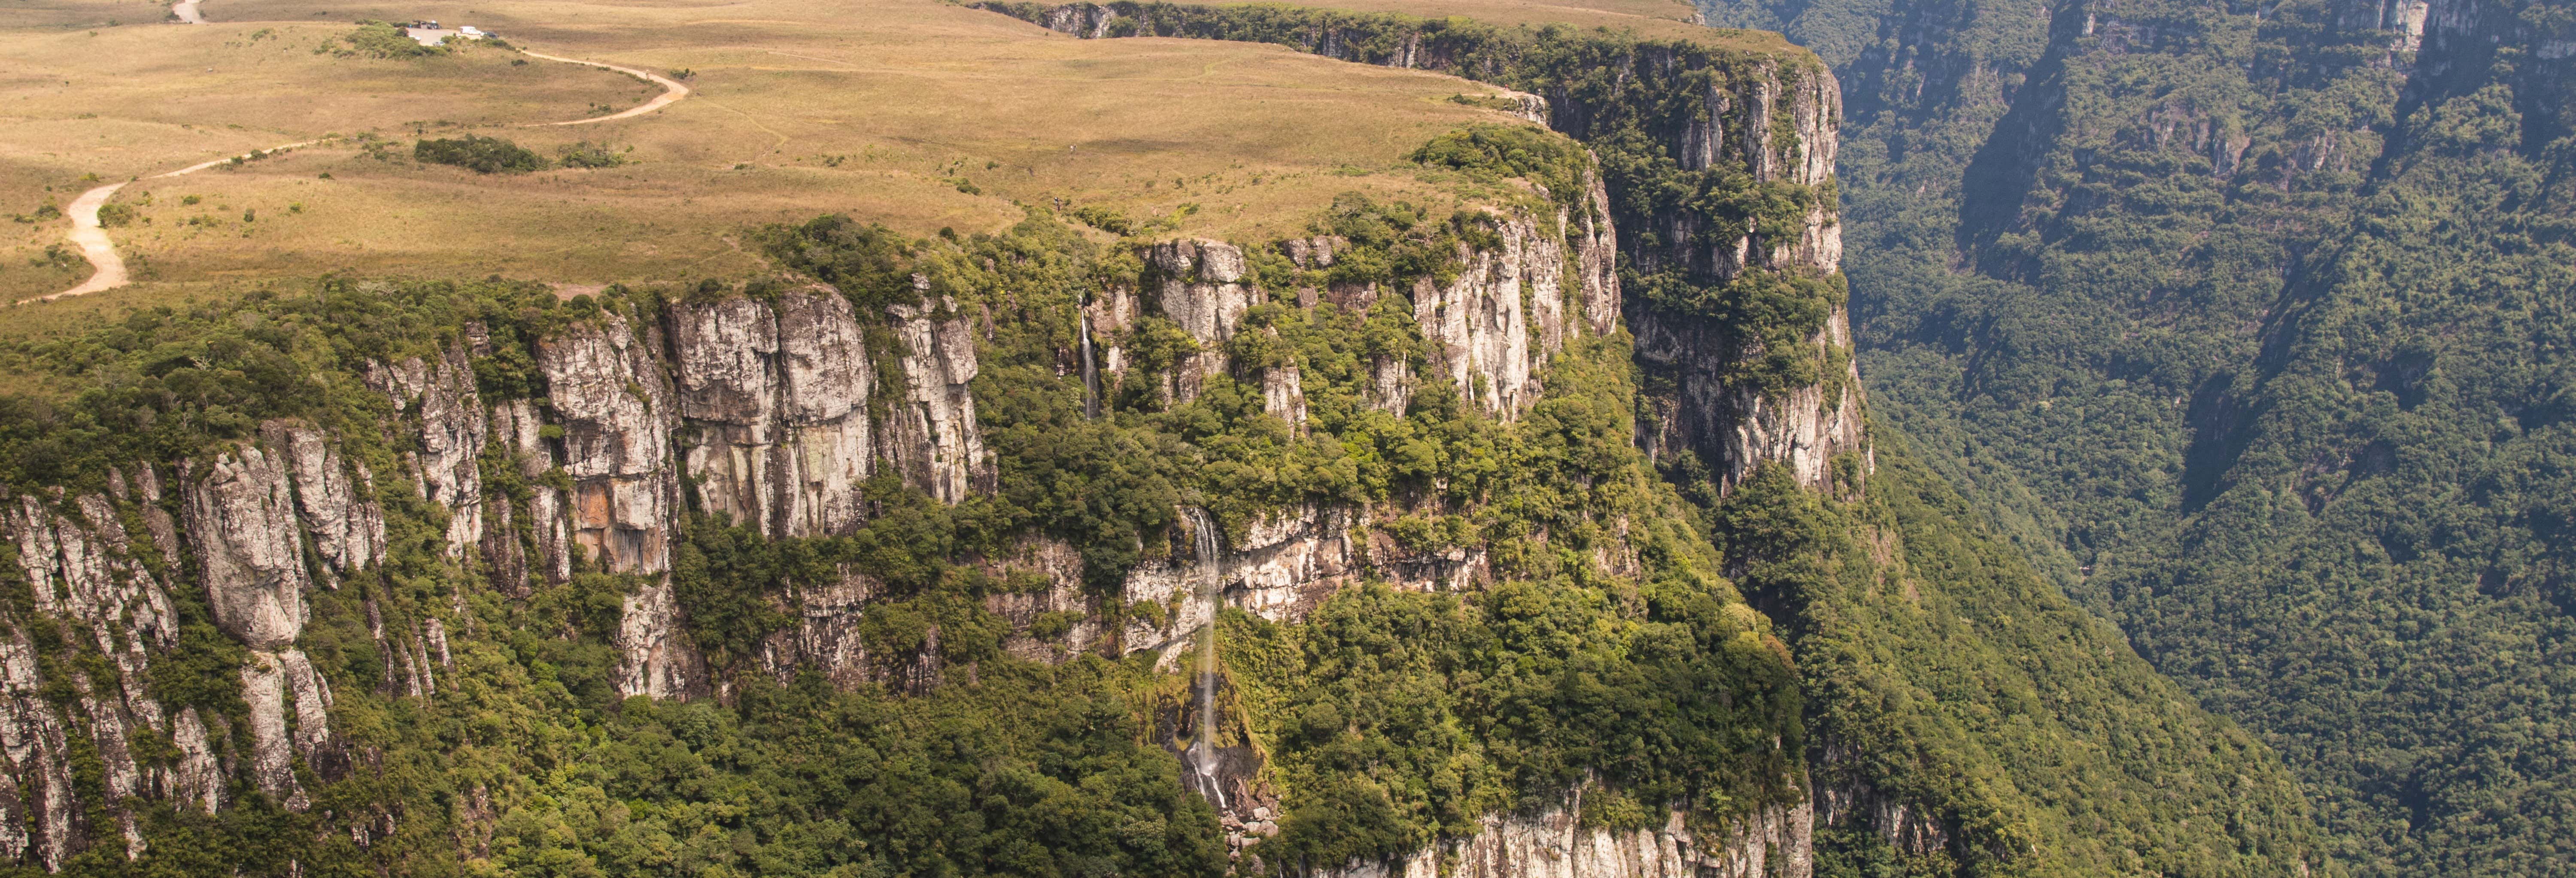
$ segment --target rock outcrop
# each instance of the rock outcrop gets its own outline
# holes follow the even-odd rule
[[[13,626],[0,639],[0,755],[5,755],[8,770],[0,782],[0,852],[16,859],[31,860],[55,872],[86,842],[78,830],[81,807],[73,781],[66,723],[41,697],[42,682],[34,646],[24,632]]]
[[[306,619],[304,591],[311,586],[298,537],[302,532],[288,478],[277,458],[254,445],[216,456],[202,478],[194,478],[185,467],[186,528],[197,550],[202,579],[215,622],[223,631],[255,649],[279,649],[294,643]]]
[[[1811,808],[1803,804],[1767,806],[1732,822],[1728,833],[1718,838],[1699,837],[1684,825],[1683,814],[1672,811],[1665,826],[1655,829],[1620,830],[1582,827],[1570,811],[1555,808],[1535,815],[1488,815],[1474,836],[1444,840],[1394,862],[1360,862],[1322,873],[1333,878],[1803,878],[1813,873]]]
[[[142,838],[124,798],[161,793],[171,786],[172,777],[139,769],[131,742],[136,734],[165,734],[170,731],[161,706],[147,692],[151,654],[176,644],[176,614],[158,577],[137,557],[116,505],[100,494],[75,497],[68,510],[56,510],[25,496],[0,516],[0,526],[14,536],[20,572],[25,573],[41,619],[60,620],[62,635],[85,637],[114,668],[113,684],[83,674],[72,680],[82,710],[70,718],[37,700],[0,705],[0,722],[16,726],[21,747],[0,730],[11,764],[39,780],[65,771],[64,752],[52,744],[63,728],[84,728],[99,764],[102,789],[115,805],[130,857],[141,854]],[[0,821],[17,820],[0,828],[0,848],[23,843],[29,826],[23,812],[0,813]],[[30,660],[1,672],[11,686],[39,684],[39,668]],[[66,787],[28,801],[68,807],[78,796]],[[123,476],[111,474],[111,484],[122,490]],[[152,495],[158,495],[158,479],[148,479]],[[39,813],[38,825],[58,819]],[[24,629],[12,629],[11,635],[24,641]]]
[[[451,555],[461,557],[475,546],[482,533],[482,488],[478,459],[488,437],[488,425],[477,393],[474,374],[466,351],[452,346],[433,359],[410,358],[391,365],[373,364],[367,382],[394,401],[398,412],[416,424],[417,450],[405,455],[422,497],[451,510],[446,541]]]
[[[1439,348],[1439,370],[1456,384],[1462,397],[1498,416],[1510,419],[1536,402],[1543,391],[1538,376],[1548,353],[1561,349],[1564,337],[1566,250],[1563,238],[1530,217],[1508,217],[1494,224],[1501,243],[1500,250],[1477,250],[1462,242],[1457,257],[1465,267],[1446,287],[1427,277],[1417,281],[1413,291],[1414,318],[1425,338]]]
[[[309,614],[303,594],[311,585],[299,535],[306,531],[287,474],[288,454],[271,454],[254,445],[216,456],[203,479],[190,478],[186,491],[188,532],[197,547],[202,579],[217,626],[252,649],[241,676],[252,736],[252,780],[259,789],[292,810],[301,810],[311,803],[293,773],[292,755],[301,751],[312,768],[327,778],[337,774],[323,757],[332,745],[327,713],[329,689],[294,645]],[[290,708],[296,725],[286,724]],[[279,427],[280,436],[294,428]]]
[[[686,443],[687,467],[706,512],[721,513],[773,537],[840,533],[860,523],[857,486],[871,474],[876,453],[866,407],[875,374],[849,300],[826,287],[785,293],[774,305],[738,297],[709,305],[674,305],[669,318],[679,415],[695,432]]]
[[[612,314],[594,323],[578,324],[538,344],[537,363],[546,380],[552,411],[560,419],[563,441],[560,467],[569,479],[568,528],[572,541],[585,557],[608,572],[641,576],[645,583],[624,599],[619,639],[624,658],[619,677],[620,692],[661,697],[683,694],[704,683],[695,653],[687,644],[668,575],[678,487],[671,461],[672,392],[647,342],[638,338],[626,320]]]
[[[903,351],[898,362],[908,382],[906,407],[890,415],[888,457],[902,470],[907,482],[944,502],[957,503],[976,493],[988,493],[994,488],[992,463],[986,457],[969,384],[980,371],[971,321],[958,313],[955,301],[944,299],[933,307],[897,304],[889,307]]]
[[[672,397],[661,368],[624,319],[611,316],[595,324],[579,324],[538,345],[538,365],[547,380],[548,398],[564,434],[561,467],[572,482],[570,514],[574,542],[611,573],[657,574],[668,570],[670,525],[676,504],[676,474],[670,465]]]
[[[1859,453],[1867,470],[1868,444],[1847,308],[1837,302],[1823,326],[1801,342],[1834,371],[1816,384],[1769,390],[1740,377],[1741,366],[1770,356],[1760,340],[1715,318],[1675,311],[1640,300],[1629,302],[1628,324],[1636,336],[1639,360],[1672,376],[1675,393],[1660,401],[1664,432],[1647,438],[1648,449],[1659,456],[1687,449],[1697,452],[1725,489],[1766,463],[1783,462],[1809,487],[1826,487],[1835,455]],[[1678,158],[1686,171],[1727,164],[1746,167],[1756,181],[1820,187],[1831,181],[1841,106],[1839,86],[1829,74],[1776,71],[1771,79],[1748,91],[1712,89],[1704,99],[1705,111],[1680,132]],[[1636,219],[1657,230],[1664,247],[1633,246],[1629,253],[1641,271],[1678,270],[1698,283],[1723,285],[1753,271],[1824,279],[1838,274],[1842,247],[1839,220],[1829,199],[1816,199],[1792,233],[1770,237],[1753,228],[1714,235],[1701,216],[1683,211]]]
[[[1158,243],[1146,253],[1147,263],[1159,280],[1159,305],[1161,312],[1199,345],[1200,350],[1173,367],[1165,393],[1175,405],[1196,399],[1206,378],[1226,372],[1227,362],[1221,346],[1232,337],[1244,312],[1257,302],[1259,292],[1243,281],[1247,265],[1242,249],[1223,242],[1201,239],[1187,239]]]
[[[336,446],[319,430],[282,421],[264,423],[261,433],[267,447],[282,457],[291,474],[298,509],[324,565],[319,570],[328,585],[337,585],[334,576],[368,567],[384,556],[386,540],[382,510],[373,497],[372,475],[362,466],[346,466]]]

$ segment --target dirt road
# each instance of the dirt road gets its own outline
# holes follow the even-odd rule
[[[587,65],[616,71],[641,78],[665,87],[664,93],[639,106],[608,116],[538,124],[552,126],[588,124],[638,116],[657,110],[687,96],[691,92],[688,87],[677,81],[643,70],[544,54],[522,49],[522,53],[530,57],[561,62]]]
[[[79,286],[57,293],[25,299],[20,303],[55,300],[111,289],[129,283],[128,271],[99,220],[99,210],[127,183],[116,183],[88,190],[73,201],[66,212],[74,225],[66,237],[81,248],[83,258],[93,266],[93,276]],[[643,70],[523,50],[528,57],[610,69],[664,86],[666,92],[641,105],[609,116],[536,124],[542,126],[589,124],[639,116],[659,109],[686,97],[691,89],[677,81]],[[149,177],[155,179],[176,177],[228,163],[238,157],[229,156]],[[198,0],[184,0],[171,8],[189,23],[203,23],[196,8]],[[304,141],[271,148],[269,152],[306,146],[319,141]]]

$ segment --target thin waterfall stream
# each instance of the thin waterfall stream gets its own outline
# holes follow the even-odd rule
[[[1101,415],[1101,394],[1090,327],[1087,312],[1077,309],[1078,319],[1080,350],[1083,377],[1086,393],[1084,404],[1084,414],[1087,419],[1098,419]]]
[[[1195,772],[1194,784],[1221,810],[1228,806],[1218,777],[1214,741],[1217,723],[1215,711],[1217,620],[1224,568],[1221,536],[1212,518],[1203,508],[1189,506],[1188,511],[1193,527],[1194,544],[1200,567],[1197,598],[1208,608],[1209,615],[1200,633],[1197,691],[1199,728],[1191,746],[1191,759]]]

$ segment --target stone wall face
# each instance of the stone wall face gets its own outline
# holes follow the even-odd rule
[[[362,457],[326,428],[284,419],[197,459],[117,476],[110,494],[0,496],[0,526],[46,615],[75,622],[111,661],[116,685],[84,679],[77,710],[47,702],[31,636],[13,620],[0,633],[0,856],[52,867],[103,839],[85,838],[71,754],[83,741],[98,757],[107,795],[168,800],[210,812],[225,807],[234,778],[294,809],[313,805],[297,767],[329,780],[351,769],[350,746],[331,729],[332,681],[300,648],[313,595],[357,581],[388,558],[387,511],[426,505],[445,521],[429,543],[512,598],[586,574],[626,577],[616,632],[621,693],[671,699],[721,695],[718,677],[692,642],[671,577],[691,515],[719,516],[775,539],[850,534],[872,515],[861,486],[884,475],[952,505],[995,490],[998,476],[977,421],[979,320],[916,277],[917,300],[867,314],[830,286],[667,303],[656,315],[607,312],[528,343],[535,389],[487,398],[476,373],[491,339],[477,328],[435,352],[367,364],[364,383],[382,398],[389,456]],[[1089,363],[1114,384],[1135,368],[1123,341],[1148,316],[1170,321],[1200,349],[1150,380],[1159,405],[1188,404],[1222,375],[1258,392],[1265,412],[1303,432],[1313,377],[1299,362],[1230,363],[1246,312],[1268,302],[1396,305],[1422,334],[1426,355],[1370,361],[1365,405],[1401,416],[1421,389],[1447,382],[1483,416],[1511,422],[1542,399],[1549,362],[1585,338],[1634,332],[1640,358],[1679,377],[1672,433],[1649,441],[1723,460],[1729,480],[1773,460],[1822,485],[1833,455],[1867,448],[1855,379],[1765,395],[1726,383],[1724,365],[1754,353],[1723,331],[1622,298],[1619,260],[1682,260],[1719,275],[1748,270],[1837,271],[1840,231],[1827,205],[1786,240],[1724,235],[1715,247],[1650,252],[1614,227],[1611,192],[1594,169],[1571,199],[1493,211],[1489,244],[1460,244],[1454,277],[1321,290],[1264,289],[1242,245],[1198,238],[1148,245],[1140,284],[1091,293],[1079,317],[1098,346]],[[1127,572],[1120,600],[1166,602],[1177,610],[1159,625],[1130,616],[1111,626],[1071,546],[1034,538],[986,566],[1038,574],[1041,585],[989,597],[987,609],[1016,626],[1004,649],[1028,659],[1176,649],[1229,603],[1275,621],[1298,620],[1341,587],[1369,578],[1420,591],[1475,588],[1491,576],[1481,549],[1408,552],[1371,524],[1401,510],[1320,504],[1274,511],[1210,542],[1217,556],[1180,551]],[[1580,829],[1566,813],[1488,817],[1482,830],[1390,864],[1352,864],[1350,876],[1427,873],[1445,857],[1475,877],[1653,878],[1807,874],[1808,809],[1777,806],[1745,819],[1723,840],[1696,839],[1680,825],[1626,833]],[[1671,145],[1698,166],[1741,161],[1760,178],[1818,185],[1830,178],[1839,97],[1830,78],[1785,77],[1748,91],[1711,91],[1707,119]],[[870,655],[859,624],[885,584],[850,570],[788,589],[779,607],[792,621],[740,665],[788,678],[813,669],[840,686],[932,687],[942,678],[936,631],[918,656]],[[171,588],[202,588],[217,627],[243,646],[243,717],[163,710],[143,685],[156,653],[178,642]],[[365,597],[369,629],[386,661],[375,691],[423,699],[456,682],[447,626],[471,624],[459,593],[454,613],[395,620]],[[1318,236],[1279,245],[1298,267],[1327,268],[1349,242]],[[1102,7],[1067,7],[1049,21],[1090,37],[1108,35],[1115,15]],[[1851,344],[1840,312],[1810,343],[1832,351]],[[1538,119],[1581,110],[1518,94],[1522,115]],[[1024,632],[1048,615],[1080,619],[1044,642]],[[1656,226],[1656,241],[1709,240],[1696,228]],[[137,759],[135,740],[166,742],[175,758]],[[168,578],[183,558],[197,574],[193,585]],[[1787,117],[1785,129],[1740,121]]]

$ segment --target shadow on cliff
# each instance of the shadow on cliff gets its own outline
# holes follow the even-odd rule
[[[2022,206],[2036,185],[2040,159],[2064,129],[2065,59],[2069,43],[2082,33],[2082,4],[2068,4],[2053,12],[2048,51],[2029,71],[2026,82],[1963,171],[1955,246],[1960,260],[1993,277],[2018,278],[2026,273],[2014,250],[1996,248],[1996,244],[2019,225]]]

